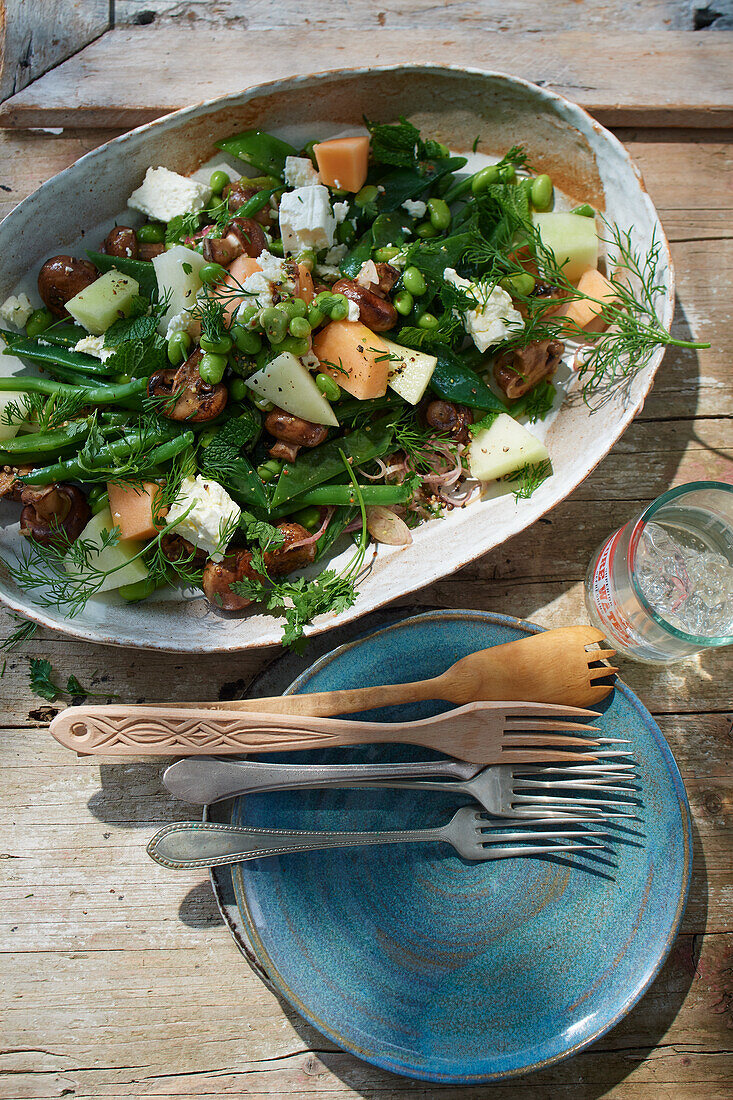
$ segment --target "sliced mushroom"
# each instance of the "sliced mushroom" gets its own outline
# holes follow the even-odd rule
[[[525,347],[511,349],[503,353],[498,357],[494,366],[494,374],[497,383],[509,400],[513,400],[522,396],[535,386],[538,382],[554,373],[564,352],[564,345],[561,341],[553,339],[531,343]]]
[[[38,288],[41,299],[54,315],[61,317],[68,315],[64,305],[98,278],[99,274],[95,266],[89,262],[65,255],[58,255],[47,260],[43,265],[38,276]]]
[[[137,236],[134,229],[124,226],[116,226],[109,232],[102,245],[101,251],[108,255],[137,259],[139,250]]]
[[[234,218],[227,227],[222,238],[205,238],[203,244],[203,255],[206,260],[227,266],[242,254],[256,259],[267,247],[267,240],[260,224],[251,218]]]
[[[247,178],[243,177],[239,180],[226,184],[221,196],[229,200],[229,210],[235,211],[242,207],[250,198],[259,193],[260,188],[247,186]],[[269,204],[253,215],[254,220],[265,227],[269,227],[273,220],[273,215]]]
[[[300,447],[314,448],[324,442],[328,435],[328,430],[325,426],[313,423],[289,413],[277,407],[268,413],[264,423],[265,429],[277,440]]]
[[[282,545],[264,554],[264,561],[267,572],[273,576],[281,576],[305,567],[314,561],[316,550],[316,544],[310,541],[305,545],[296,545],[310,539],[310,534],[306,528],[296,522],[284,522],[279,524],[277,529],[283,533],[284,541]]]
[[[183,563],[194,569],[203,569],[207,560],[205,551],[199,548],[180,535],[173,533],[163,535],[161,539],[161,549],[164,556],[173,563]]]
[[[152,261],[152,259],[166,251],[166,247],[164,243],[160,242],[140,242],[138,248],[138,259],[146,261]]]
[[[22,490],[21,500],[24,505],[20,519],[20,533],[44,545],[60,544],[65,545],[73,543],[83,530],[91,517],[91,512],[85,495],[78,487],[68,484],[57,484],[37,488],[27,487]]]
[[[394,327],[397,322],[397,312],[394,306],[380,294],[369,288],[362,286],[353,279],[343,278],[334,283],[332,289],[334,293],[340,293],[359,306],[359,318],[362,323],[373,332],[386,331]]]
[[[297,445],[278,440],[268,451],[269,455],[273,458],[287,463],[295,460],[300,449]]]
[[[203,381],[199,371],[199,365],[204,353],[197,349],[178,369],[169,368],[155,373],[150,377],[148,385],[148,396],[170,399],[161,410],[162,415],[175,421],[201,422],[213,419],[221,413],[226,405],[228,397],[227,387],[222,383],[213,384]]]
[[[204,569],[202,584],[205,595],[213,607],[226,611],[240,611],[249,606],[253,601],[246,597],[235,594],[230,587],[232,583],[248,577],[254,580],[261,579],[254,571],[251,565],[252,553],[244,548],[228,552],[221,562],[208,561]]]
[[[469,439],[469,428],[473,421],[472,409],[441,400],[436,400],[429,403],[425,411],[425,418],[428,425],[440,433],[450,435],[457,443],[467,443]]]
[[[23,476],[33,471],[33,466],[22,466],[18,467],[4,466],[0,471],[0,499],[3,499],[15,502],[21,502],[22,493],[25,487],[23,481]]]

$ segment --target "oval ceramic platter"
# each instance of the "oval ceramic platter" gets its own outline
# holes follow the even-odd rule
[[[230,870],[237,913],[224,911],[243,949],[266,980],[316,1028],[343,1049],[390,1071],[427,1080],[463,1084],[493,1081],[543,1068],[584,1048],[613,1026],[647,989],[669,951],[684,911],[691,868],[691,825],[685,790],[670,750],[651,716],[628,688],[619,683],[599,722],[605,734],[629,739],[639,768],[641,824],[611,830],[613,852],[578,857],[473,863],[462,860],[445,844],[416,844],[305,853],[244,863]],[[329,652],[299,676],[289,690],[298,693],[434,676],[468,653],[540,629],[520,620],[474,611],[437,611],[398,622]],[[459,802],[448,794],[399,790],[323,790],[271,793],[234,800],[221,807],[215,818],[258,827],[346,830],[430,827],[447,821]],[[446,708],[424,703],[369,713],[378,720],[419,718]],[[349,759],[419,759],[402,746],[351,750]],[[288,760],[345,760],[346,752],[289,754]],[[214,879],[220,901],[227,875],[217,869]]]
[[[117,218],[132,223],[126,200],[153,164],[191,175],[213,157],[215,141],[252,126],[274,132],[297,146],[316,136],[323,139],[363,122],[363,116],[386,122],[404,113],[424,131],[457,151],[470,153],[478,136],[477,157],[497,158],[519,141],[527,148],[532,166],[551,175],[559,192],[572,201],[590,202],[621,229],[631,231],[634,246],[646,253],[655,239],[659,246],[660,317],[668,329],[673,316],[674,282],[667,242],[639,172],[618,140],[576,105],[537,86],[498,73],[425,66],[398,66],[365,70],[343,70],[278,81],[180,111],[131,132],[91,152],[29,196],[0,224],[0,297],[23,291],[36,300],[35,277],[46,257],[62,251],[84,256],[84,249],[97,247]],[[529,499],[516,502],[511,492],[455,510],[446,518],[421,525],[408,548],[380,547],[354,606],[338,616],[321,615],[307,631],[316,633],[358,617],[454,571],[529,525],[574,489],[610,449],[641,406],[663,354],[659,349],[626,390],[617,392],[594,414],[580,401],[565,404],[548,423],[546,437],[554,472]],[[92,641],[175,651],[228,651],[277,643],[282,627],[275,617],[255,610],[240,618],[225,618],[209,607],[200,593],[176,594],[129,605],[114,594],[93,598],[75,619],[39,606],[0,571],[0,597],[13,608],[42,623]],[[0,503],[0,551],[10,553],[19,542],[17,509]],[[12,373],[9,363],[0,356],[0,373]]]

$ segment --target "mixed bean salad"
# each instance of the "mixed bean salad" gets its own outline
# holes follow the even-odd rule
[[[587,202],[556,209],[552,179],[531,169],[525,149],[514,146],[499,161],[468,174],[466,160],[402,120],[297,148],[267,133],[251,130],[216,143],[241,172],[218,166],[206,181],[154,166],[130,197],[131,224],[117,224],[87,256],[54,255],[38,272],[39,305],[15,294],[0,306],[6,355],[14,358],[12,377],[0,378],[0,496],[20,506],[21,549],[3,567],[38,603],[74,616],[99,593],[114,591],[125,601],[142,601],[166,585],[201,588],[212,608],[235,614],[255,603],[285,615],[284,642],[297,645],[314,615],[351,606],[370,543],[406,546],[416,525],[468,504],[485,483],[506,478],[517,497],[528,496],[551,472],[550,455],[532,429],[558,402],[553,377],[564,355],[574,366],[586,399],[643,365],[658,344],[673,342],[656,318],[658,247],[638,257],[629,236],[608,225]],[[302,569],[323,561],[349,539],[355,548],[346,568]]]

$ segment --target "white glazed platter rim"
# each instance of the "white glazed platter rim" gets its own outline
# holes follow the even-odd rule
[[[314,635],[348,622],[447,576],[525,529],[572,492],[602,460],[642,406],[665,350],[660,347],[632,384],[625,405],[613,405],[613,427],[602,442],[589,448],[563,479],[555,472],[529,500],[513,502],[511,497],[473,503],[466,509],[421,526],[415,533],[412,548],[380,550],[373,572],[362,584],[355,606],[337,616],[325,614],[305,630]],[[240,106],[258,97],[275,96],[279,91],[325,87],[332,81],[406,74],[445,79],[486,80],[486,87],[505,82],[541,100],[547,111],[576,128],[589,143],[591,134],[607,148],[614,170],[626,173],[635,184],[639,212],[650,221],[660,245],[666,292],[661,320],[667,330],[671,325],[674,303],[674,276],[668,243],[640,173],[621,143],[576,104],[530,83],[500,72],[451,66],[397,65],[366,69],[342,69],[274,81],[187,107],[130,131],[88,153],[22,201],[0,226],[0,249],[3,236],[50,191],[62,192],[93,172],[95,165],[124,153],[124,145],[145,135],[149,138],[149,163],[155,163],[155,135],[162,128],[180,129],[212,109]],[[0,573],[0,601],[34,621],[77,638],[98,643],[171,652],[226,652],[279,644],[282,620],[257,611],[238,618],[226,618],[204,607],[204,598],[125,605],[118,597],[94,599],[76,619],[67,619],[60,613],[40,607],[25,593],[10,590]],[[472,543],[470,530],[459,531],[461,527],[474,526],[480,515],[487,515],[484,537]],[[103,622],[88,621],[88,606],[106,616]],[[499,538],[492,535],[498,517],[504,520],[505,531]],[[417,568],[409,575],[404,568],[406,555]],[[166,614],[175,609],[173,624],[166,625]],[[173,628],[179,627],[179,637],[172,638]],[[3,295],[11,292],[12,284],[3,288]]]

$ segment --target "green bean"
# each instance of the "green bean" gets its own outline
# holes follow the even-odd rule
[[[553,192],[553,185],[550,176],[546,174],[541,174],[535,178],[532,182],[530,190],[530,196],[532,204],[537,211],[543,212],[549,210],[552,204]]]
[[[30,484],[44,484],[72,480],[84,481],[90,470],[102,470],[106,468],[113,468],[149,438],[136,431],[122,439],[108,444],[98,450],[93,459],[87,462],[81,461],[79,457],[64,460],[55,464],[34,470],[23,479]],[[194,443],[194,432],[188,431],[152,449],[147,456],[146,465],[151,468],[171,459],[182,450]]]
[[[78,394],[78,387],[67,385],[46,379],[26,376],[16,376],[9,378],[0,378],[0,392],[28,392],[49,395],[55,394],[74,395]],[[113,404],[147,391],[148,378],[139,378],[125,385],[93,386],[85,386],[85,402],[91,405]]]
[[[24,434],[3,441],[2,450],[9,454],[30,454],[57,453],[69,446],[82,442],[89,434],[91,427],[89,420],[73,421],[63,428],[49,431]]]
[[[358,504],[358,497],[352,484],[330,484],[316,487],[304,493],[292,502],[292,507],[317,506],[345,506]],[[414,494],[414,487],[408,484],[392,485],[383,485],[367,484],[358,486],[365,505],[390,505],[407,502]]]

